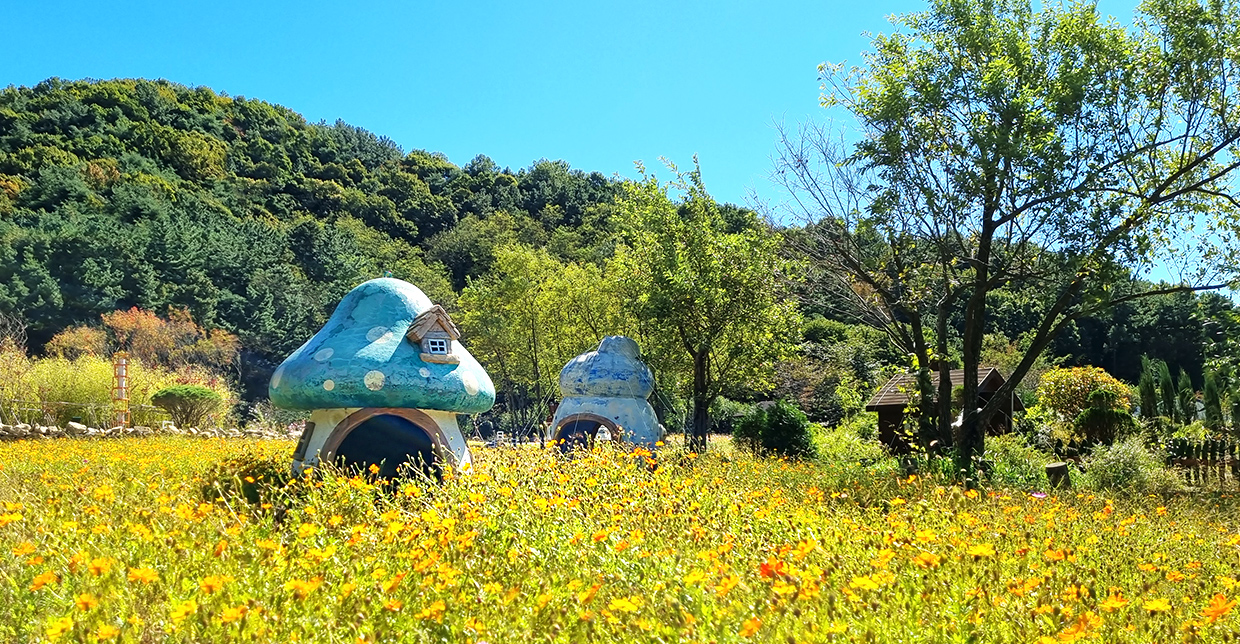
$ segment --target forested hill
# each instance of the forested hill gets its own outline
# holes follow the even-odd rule
[[[449,305],[467,277],[486,271],[495,245],[510,240],[545,246],[564,258],[593,259],[604,249],[617,182],[600,174],[573,170],[564,162],[540,161],[519,172],[500,167],[481,156],[458,168],[441,155],[420,151],[404,152],[392,141],[344,123],[316,124],[281,106],[162,81],[120,80],[71,82],[52,79],[31,87],[0,90],[0,309],[18,313],[28,321],[33,350],[70,323],[98,323],[100,314],[133,306],[161,312],[171,306],[188,308],[198,322],[238,333],[251,361],[278,360],[316,330],[343,294],[361,281],[387,272],[418,284],[435,300]]]

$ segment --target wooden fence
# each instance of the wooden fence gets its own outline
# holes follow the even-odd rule
[[[1240,444],[1227,440],[1205,440],[1171,439],[1165,446],[1167,465],[1177,467],[1183,471],[1186,481],[1191,485],[1199,485],[1213,483],[1223,483],[1229,480],[1240,481]]]

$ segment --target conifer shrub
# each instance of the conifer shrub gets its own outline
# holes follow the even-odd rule
[[[1075,419],[1073,425],[1076,438],[1088,444],[1112,445],[1117,437],[1136,428],[1136,424],[1131,414],[1125,409],[1120,407],[1119,397],[1112,391],[1100,389],[1091,393],[1088,398],[1089,407],[1081,411]]]
[[[781,401],[766,407],[757,407],[736,424],[733,431],[733,438],[739,446],[757,453],[796,457],[813,457],[816,452],[811,426],[806,416],[795,406],[785,401]]]
[[[195,385],[175,385],[161,390],[152,395],[152,404],[165,410],[178,428],[200,427],[209,415],[218,408],[222,401],[220,395],[206,387]]]

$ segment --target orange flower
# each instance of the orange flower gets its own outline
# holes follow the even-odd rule
[[[128,580],[131,582],[139,582],[145,584],[149,584],[159,580],[159,574],[151,568],[143,567],[141,568],[133,568],[128,571]]]
[[[226,624],[238,621],[244,617],[248,612],[248,608],[244,606],[243,606],[225,608],[220,617],[221,623]]]
[[[1117,592],[1107,597],[1099,606],[1104,612],[1112,612],[1120,609],[1126,606],[1130,602]]]
[[[397,599],[394,598],[386,600],[383,604],[383,609],[392,612],[399,612],[403,607],[403,602]]]
[[[57,575],[51,571],[45,571],[34,578],[30,587],[30,591],[37,591],[44,587],[45,585],[54,583],[58,581]]]
[[[91,560],[87,565],[88,570],[92,575],[99,576],[106,574],[113,568],[116,562],[115,560],[107,557],[99,557]]]
[[[88,593],[83,593],[75,596],[75,604],[81,611],[89,611],[96,607],[99,603],[98,598],[92,594]]]
[[[1096,634],[1097,630],[1102,624],[1102,618],[1091,612],[1086,612],[1081,614],[1073,624],[1061,632],[1058,637],[1060,642],[1070,643],[1082,639],[1091,637]]]
[[[284,585],[284,589],[292,591],[296,599],[303,599],[320,587],[323,581],[321,577],[316,577],[310,580],[291,580]]]
[[[922,568],[931,568],[938,567],[941,561],[941,557],[933,553],[922,551],[912,561],[918,566]]]
[[[1048,549],[1044,552],[1044,558],[1049,561],[1062,561],[1065,557],[1065,551],[1061,549],[1056,550]]]
[[[105,624],[100,626],[95,633],[95,638],[100,641],[106,641],[114,638],[120,634],[120,629],[114,626]]]
[[[201,581],[199,586],[201,591],[206,594],[211,594],[220,590],[228,583],[234,580],[231,576],[212,575],[206,577]]]
[[[1210,605],[1203,610],[1203,614],[1211,624],[1221,617],[1229,612],[1238,603],[1235,601],[1228,601],[1226,597],[1221,593],[1215,595],[1212,599]]]
[[[757,633],[760,628],[762,623],[757,617],[744,620],[739,633],[742,637],[749,638],[753,637]]]
[[[12,548],[12,553],[16,556],[20,557],[25,556],[34,552],[36,548],[34,544],[28,540]]]

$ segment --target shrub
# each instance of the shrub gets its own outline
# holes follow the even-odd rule
[[[1126,409],[1118,408],[1119,400],[1113,391],[1099,389],[1091,393],[1088,399],[1089,407],[1080,412],[1074,421],[1075,437],[1087,443],[1100,443],[1104,445],[1111,445],[1120,434],[1135,429],[1136,423],[1132,416]]]
[[[219,406],[222,400],[219,394],[205,387],[197,385],[177,385],[157,391],[151,398],[153,404],[167,411],[178,428],[200,427],[209,414]]]
[[[1164,470],[1162,466],[1163,459],[1161,455],[1146,448],[1140,437],[1133,436],[1118,442],[1112,446],[1104,446],[1094,450],[1084,464],[1084,482],[1087,487],[1100,491],[1116,491],[1136,494],[1157,493],[1169,493],[1179,491],[1184,487],[1174,473]]]
[[[816,451],[809,421],[801,411],[793,405],[783,400],[767,407],[758,407],[736,424],[733,433],[734,439],[738,445],[755,452],[800,457],[812,457]]]
[[[1039,404],[1054,411],[1061,419],[1068,420],[1076,418],[1089,404],[1088,400],[1091,393],[1100,390],[1112,392],[1120,402],[1115,406],[1125,409],[1131,407],[1130,391],[1127,385],[1098,367],[1056,368],[1044,374],[1038,389]]]
[[[1045,465],[1052,460],[1048,455],[1032,446],[1019,434],[1005,434],[987,439],[985,458],[992,462],[991,479],[994,484],[1028,490],[1038,490],[1047,488]]]
[[[842,465],[876,463],[887,457],[884,447],[874,439],[876,422],[873,418],[877,415],[871,413],[860,415],[851,421],[831,428],[827,428],[817,425],[811,427],[816,456],[823,462],[834,462]]]

